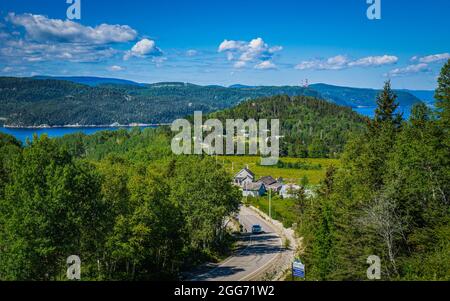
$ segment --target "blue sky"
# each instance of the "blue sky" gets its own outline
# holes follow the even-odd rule
[[[306,78],[311,83],[322,82],[339,85],[380,88],[386,79],[391,78],[395,88],[434,89],[439,70],[450,55],[450,28],[447,15],[450,10],[449,0],[381,0],[381,20],[369,20],[366,15],[368,5],[365,0],[322,0],[270,1],[264,0],[192,1],[133,1],[81,0],[81,20],[67,20],[66,11],[69,5],[65,0],[13,0],[0,2],[0,76],[61,75],[82,75],[124,78],[142,82],[179,81],[201,84],[298,85]]]

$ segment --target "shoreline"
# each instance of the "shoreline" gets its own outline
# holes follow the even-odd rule
[[[9,125],[5,125],[1,126],[4,128],[13,129],[47,129],[70,128],[120,128],[143,127],[156,127],[170,125],[170,123],[158,123],[152,124],[134,123],[130,123],[132,124],[124,125],[120,124],[100,125],[81,125],[77,124],[73,125],[57,125],[51,126],[47,125],[31,126],[23,126]]]

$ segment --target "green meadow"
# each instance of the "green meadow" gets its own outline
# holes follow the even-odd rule
[[[282,177],[285,182],[298,183],[305,175],[308,179],[309,184],[314,185],[318,184],[324,178],[327,167],[331,165],[339,167],[341,162],[337,159],[319,158],[298,158],[284,157],[279,160],[286,165],[291,163],[292,167],[266,166],[261,166],[259,163],[261,158],[257,156],[218,156],[217,160],[223,163],[226,169],[227,170],[234,174],[246,166],[259,178],[263,176],[271,176],[275,178]]]

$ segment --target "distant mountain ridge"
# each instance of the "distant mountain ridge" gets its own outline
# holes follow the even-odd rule
[[[317,91],[321,95],[323,99],[343,105],[352,107],[371,106],[376,106],[376,97],[381,91],[381,90],[365,88],[357,88],[337,86],[320,83],[310,85],[309,88]],[[411,93],[407,90],[394,90],[397,95],[397,100],[401,106],[410,106],[423,101]]]
[[[195,111],[212,112],[232,107],[246,100],[279,95],[296,96],[310,96],[336,104],[355,108],[375,106],[375,100],[379,90],[335,86],[323,84],[313,84],[308,87],[294,86],[256,86],[234,85],[230,87],[215,85],[203,86],[181,82],[166,82],[146,84],[121,79],[92,77],[55,77],[39,76],[31,78],[0,77],[0,121],[5,124],[18,126],[59,125],[103,125],[115,123],[125,124],[134,123],[167,123],[179,118],[191,115]],[[422,100],[407,91],[397,90],[399,104],[409,106]]]
[[[320,96],[322,98],[331,102],[341,105],[353,107],[368,106],[374,106],[376,105],[375,101],[376,97],[381,90],[382,89],[359,88],[339,86],[321,83],[308,85],[308,89],[316,91]],[[434,102],[434,91],[398,89],[399,90],[394,90],[397,94],[400,105],[405,106],[410,106],[421,101],[429,103]],[[238,84],[229,85],[229,88],[240,89],[256,89],[267,86],[250,86]]]
[[[434,97],[435,95],[435,91],[433,90],[412,90],[404,89],[399,91],[404,91],[409,93],[413,95],[418,98],[424,102],[430,104],[432,104],[436,101]]]
[[[144,84],[139,83],[132,81],[123,79],[111,78],[96,77],[84,76],[51,76],[40,75],[36,76],[33,76],[32,79],[63,80],[85,85],[92,86],[97,86],[103,84],[113,84],[128,85],[143,86]]]

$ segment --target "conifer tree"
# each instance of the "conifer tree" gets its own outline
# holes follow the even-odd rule
[[[399,105],[396,101],[397,96],[391,88],[391,84],[389,80],[386,81],[382,92],[378,96],[376,101],[377,105],[375,112],[374,122],[375,126],[377,126],[385,122],[391,122],[398,127],[401,124],[402,116],[401,114],[395,112]]]
[[[436,90],[435,97],[437,101],[435,105],[439,108],[438,112],[440,119],[440,121],[444,128],[444,130],[448,132],[450,125],[450,58],[442,69],[438,81],[438,87]]]

